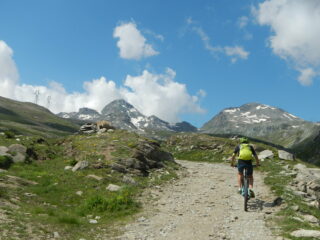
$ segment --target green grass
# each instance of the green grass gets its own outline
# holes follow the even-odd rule
[[[98,233],[103,229],[107,230],[116,222],[125,220],[141,209],[140,203],[135,199],[147,186],[163,184],[176,176],[177,165],[169,163],[164,173],[153,173],[148,177],[134,177],[138,184],[128,186],[122,182],[123,175],[113,171],[106,165],[102,168],[97,169],[90,167],[98,163],[108,164],[118,157],[130,157],[141,141],[151,141],[135,134],[116,129],[115,133],[98,135],[81,135],[58,139],[45,139],[44,143],[35,137],[21,137],[21,142],[25,142],[26,146],[34,152],[35,159],[31,158],[27,164],[14,164],[8,169],[8,173],[1,173],[0,178],[7,174],[34,181],[36,185],[23,184],[17,188],[4,189],[0,188],[0,198],[8,199],[19,197],[19,209],[10,209],[10,218],[14,220],[15,225],[32,225],[39,234],[51,233],[57,231],[63,239],[77,239],[82,238],[91,239],[94,232]],[[88,168],[74,173],[70,170],[64,170],[65,166],[74,164],[81,160],[87,160],[90,164]],[[7,228],[12,232],[19,231],[19,239],[30,239],[27,228],[14,229],[12,226]],[[123,189],[118,192],[110,192],[105,189],[110,183],[120,185]],[[18,142],[14,139],[5,139],[0,137],[0,143],[7,145]],[[91,174],[103,177],[101,181],[86,177]],[[90,224],[88,219],[93,219],[97,216],[101,217],[96,224]],[[107,149],[112,149],[111,159],[107,159],[105,155]],[[82,195],[77,195],[76,191],[82,191]],[[25,193],[30,193],[35,196],[26,196]]]

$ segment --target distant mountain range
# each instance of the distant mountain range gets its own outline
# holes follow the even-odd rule
[[[77,112],[66,113],[62,112],[57,115],[63,118],[74,119],[89,121],[95,122],[93,121],[105,120],[109,121],[112,125],[118,128],[134,131],[142,133],[155,131],[172,132],[193,132],[197,131],[197,128],[186,122],[182,122],[174,124],[171,124],[155,116],[145,116],[133,106],[124,100],[122,99],[113,101],[104,107],[100,113],[95,110],[88,108],[82,108]]]
[[[209,121],[203,125],[199,132],[222,135],[241,135],[268,142],[288,148],[295,152],[298,156],[312,162],[320,162],[320,124],[312,122],[306,121],[283,110],[275,107],[257,103],[248,103],[239,107],[227,108],[223,110]]]
[[[224,109],[219,114],[214,117],[199,130],[204,133],[221,134],[236,134],[243,135],[281,145],[288,148],[294,148],[307,139],[319,132],[320,126],[317,124],[312,122],[306,121],[283,110],[275,107],[257,103],[250,103],[237,107]]]

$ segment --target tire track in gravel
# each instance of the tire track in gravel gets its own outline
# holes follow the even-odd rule
[[[183,176],[173,183],[160,188],[155,188],[150,191],[150,195],[157,199],[150,202],[144,207],[144,211],[140,213],[135,222],[130,223],[124,226],[123,235],[113,238],[119,240],[194,240],[228,239],[233,240],[250,239],[271,240],[276,238],[266,226],[265,221],[267,214],[272,214],[276,209],[270,207],[270,201],[272,197],[269,190],[263,182],[262,176],[255,172],[255,186],[256,198],[249,201],[249,211],[244,213],[243,206],[243,197],[236,193],[237,189],[236,182],[236,170],[225,164],[218,164],[202,163],[186,161],[176,161],[185,168]]]

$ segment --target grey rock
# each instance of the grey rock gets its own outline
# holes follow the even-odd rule
[[[123,178],[123,180],[122,181],[127,184],[136,185],[137,183],[132,177],[128,175],[124,175]]]
[[[7,152],[12,153],[20,153],[25,155],[27,150],[28,149],[24,146],[20,144],[13,144],[8,147],[9,151]]]
[[[82,196],[83,192],[81,191],[77,191],[76,194],[80,196]]]
[[[114,170],[121,173],[126,173],[127,171],[127,169],[123,166],[117,163],[112,163],[110,166],[112,170]]]
[[[269,158],[273,158],[274,156],[273,152],[270,150],[265,150],[261,152],[260,152],[258,156],[259,159],[261,160]]]
[[[110,191],[115,192],[119,191],[121,188],[120,186],[114,184],[110,184],[105,188]]]
[[[299,237],[297,238],[305,237],[316,238],[320,238],[320,231],[315,230],[311,230],[299,229],[300,230],[293,231],[290,235],[294,237]]]
[[[114,129],[108,129],[107,132],[109,133],[113,133],[114,131]]]
[[[278,150],[278,155],[280,159],[287,160],[294,160],[294,158],[293,154],[290,153],[283,150]]]
[[[104,180],[102,179],[104,178],[93,174],[88,175],[85,177],[90,178],[97,180],[98,181]]]
[[[55,239],[60,238],[60,236],[58,232],[54,232],[53,234]]]
[[[6,155],[9,149],[8,148],[4,146],[0,146],[0,156]]]
[[[299,211],[300,207],[299,209],[299,206],[295,205],[296,206],[292,206],[291,209],[295,211]]]
[[[23,154],[19,152],[17,152],[12,158],[13,162],[16,163],[21,163],[25,162],[26,158],[27,157]]]
[[[71,170],[73,167],[74,166],[65,166],[64,170]]]
[[[89,162],[87,161],[81,161],[77,163],[72,169],[73,173],[74,172],[78,170],[81,170],[87,168],[89,166]]]
[[[318,224],[319,222],[319,221],[315,216],[311,215],[302,215],[302,216],[304,219],[305,220],[309,222],[314,224]]]

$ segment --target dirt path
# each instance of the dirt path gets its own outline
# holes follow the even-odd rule
[[[136,221],[125,226],[124,234],[115,238],[121,240],[195,240],[218,239],[250,239],[271,240],[276,238],[265,225],[265,217],[276,209],[269,207],[271,198],[267,187],[263,183],[261,176],[255,173],[255,186],[256,198],[249,201],[249,212],[243,212],[243,200],[242,196],[236,193],[237,188],[236,183],[236,170],[224,164],[218,164],[200,163],[184,161],[179,161],[180,164],[186,168],[186,177],[183,177],[173,184],[162,188],[152,190],[150,194],[157,199],[145,206],[146,210],[139,215]]]

